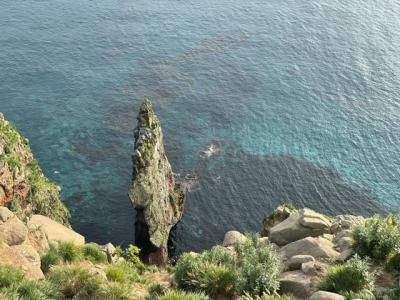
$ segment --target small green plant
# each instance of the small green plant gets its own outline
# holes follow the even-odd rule
[[[104,286],[103,298],[109,300],[136,300],[136,298],[131,295],[131,293],[132,287],[128,285],[115,283],[113,282],[109,282],[111,283],[107,283],[105,287]]]
[[[106,272],[107,280],[122,283],[126,283],[139,282],[143,281],[142,277],[141,277],[136,268],[129,263],[127,262],[119,262],[121,263],[116,263],[111,265],[107,267]]]
[[[356,292],[358,293],[352,292],[344,292],[343,295],[346,299],[347,300],[357,299],[368,300],[376,300],[376,297],[370,292],[364,291],[360,291],[362,292]],[[397,299],[399,298],[395,298],[393,299]]]
[[[52,245],[51,245],[49,249],[41,258],[41,271],[42,269],[43,273],[47,273],[51,267],[59,264],[62,260],[62,259],[58,252],[57,248]]]
[[[352,292],[357,293],[363,290],[372,288],[374,284],[374,280],[373,276],[369,271],[369,265],[367,261],[360,258],[356,255],[354,258],[350,259],[347,263],[340,265],[335,265],[330,267],[328,271],[319,284],[319,289],[326,291],[339,293]]]
[[[379,261],[385,260],[394,252],[400,248],[400,215],[394,214],[389,214],[386,218],[382,216],[377,215],[356,226],[354,230],[354,237],[355,243],[353,247],[356,253],[363,257],[369,257]]]
[[[21,299],[47,300],[54,299],[58,299],[61,297],[61,293],[51,284],[45,281],[39,282],[25,280],[18,284],[14,289],[20,298]]]
[[[15,285],[19,283],[24,280],[24,276],[23,274],[20,270],[15,268],[11,266],[0,266],[0,289],[7,288],[13,285]]]
[[[158,284],[152,284],[149,288],[148,293],[149,291],[149,295],[147,298],[147,300],[157,299],[159,297],[165,295],[168,291],[167,287],[163,285],[156,283]]]
[[[101,250],[98,245],[94,244],[87,244],[81,247],[81,251],[83,255],[84,258],[96,263],[103,263],[107,262],[107,257],[105,253],[101,251]]]
[[[12,199],[8,204],[8,206],[7,204],[9,210],[15,213],[19,212],[21,210],[21,206],[18,200],[16,199]]]
[[[400,272],[400,253],[393,253],[388,259],[386,263],[386,269],[391,272]]]
[[[66,298],[87,299],[102,299],[101,296],[104,290],[103,287],[104,281],[99,276],[91,274],[87,271],[77,266],[71,265],[60,265],[51,269],[47,277],[50,283],[52,283]]]
[[[71,242],[60,242],[58,245],[58,253],[64,262],[72,262],[77,260],[81,258],[81,252],[80,247]]]
[[[172,290],[170,291],[169,291],[164,295],[157,298],[155,299],[160,300],[209,300],[211,299],[207,296],[201,293],[189,293],[182,291],[176,290]]]

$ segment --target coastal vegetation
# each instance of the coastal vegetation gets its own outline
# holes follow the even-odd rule
[[[399,279],[400,275],[400,214],[390,214],[386,217],[378,215],[369,218],[351,215],[328,216],[306,208],[298,208],[284,203],[264,218],[260,234],[243,234],[237,231],[228,231],[221,244],[199,253],[182,253],[174,264],[169,262],[166,250],[170,229],[181,218],[183,210],[183,198],[178,197],[179,192],[176,188],[171,168],[167,160],[162,146],[161,129],[149,102],[144,102],[140,116],[143,126],[138,129],[137,138],[147,139],[149,132],[156,131],[149,145],[158,145],[152,153],[156,156],[135,154],[135,174],[141,174],[139,182],[133,178],[130,194],[151,216],[143,221],[152,228],[162,228],[150,238],[154,247],[145,250],[131,244],[125,248],[84,242],[86,238],[71,229],[68,221],[69,213],[60,200],[58,187],[44,176],[37,162],[30,151],[28,142],[4,118],[0,118],[0,166],[4,172],[0,174],[0,275],[0,299],[23,300],[57,300],[61,299],[94,300],[106,299],[115,300],[284,300],[302,299],[319,300],[396,300],[400,299]],[[161,196],[155,193],[157,189],[145,189],[155,180],[164,192]],[[155,179],[152,171],[144,166],[161,167]],[[154,202],[146,203],[149,194]],[[11,175],[13,179],[11,186],[8,182]]]

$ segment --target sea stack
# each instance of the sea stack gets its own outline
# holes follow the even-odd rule
[[[134,133],[135,142],[134,147],[134,152],[132,156],[133,166],[133,173],[132,180],[129,190],[129,196],[137,212],[135,227],[135,242],[142,249],[141,254],[144,261],[151,264],[164,265],[168,260],[168,250],[167,246],[171,228],[178,223],[182,216],[184,204],[184,194],[177,185],[169,162],[166,156],[163,143],[163,136],[159,120],[153,111],[151,101],[147,99],[142,103],[137,119],[138,123]]]

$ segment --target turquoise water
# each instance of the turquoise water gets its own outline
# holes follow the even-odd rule
[[[143,97],[150,97],[162,122],[167,152],[176,174],[198,178],[188,195],[185,215],[174,236],[178,248],[198,250],[219,242],[228,229],[252,231],[260,229],[262,216],[284,200],[332,213],[350,212],[366,214],[400,209],[400,17],[400,2],[392,0],[378,2],[373,0],[247,1],[240,0],[200,1],[160,0],[152,1],[80,0],[2,0],[0,5],[0,110],[30,139],[33,150],[48,176],[62,186],[62,195],[71,211],[73,226],[90,240],[102,243],[111,241],[116,244],[132,242],[134,234],[134,212],[126,194],[131,174],[130,154],[133,147],[133,132],[137,108]]]

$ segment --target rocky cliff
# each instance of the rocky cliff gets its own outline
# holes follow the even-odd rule
[[[136,243],[142,250],[143,259],[149,263],[160,264],[166,263],[168,256],[167,245],[171,228],[181,219],[183,211],[184,201],[184,195],[176,184],[169,161],[166,156],[163,143],[163,137],[160,122],[153,110],[150,100],[145,100],[141,105],[138,117],[138,123],[134,133],[135,142],[134,149],[134,153],[132,157],[133,163],[133,171],[132,182],[129,188],[129,196],[136,210],[137,214],[135,228],[135,237]]]
[[[39,214],[46,216],[56,221],[65,225],[69,225],[68,220],[70,216],[68,211],[61,201],[58,186],[53,183],[44,176],[37,162],[33,157],[28,140],[20,135],[16,128],[4,118],[0,112],[0,206],[7,206],[21,218],[23,218],[28,215]]]

